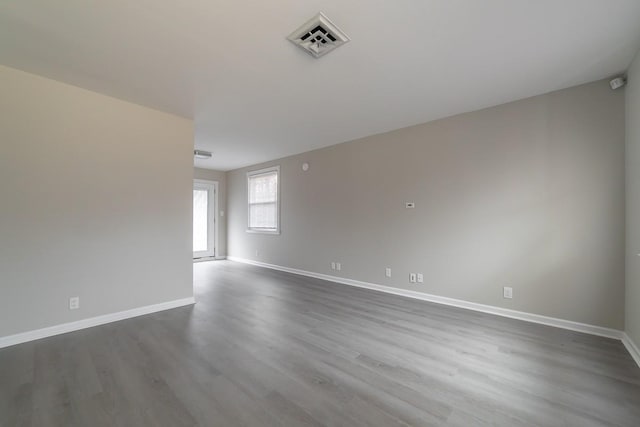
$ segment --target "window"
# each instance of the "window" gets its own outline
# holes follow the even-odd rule
[[[253,232],[271,233],[275,234],[279,233],[279,166],[273,167],[247,173],[248,183],[248,231]]]

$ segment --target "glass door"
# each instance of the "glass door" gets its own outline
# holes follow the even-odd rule
[[[215,257],[215,183],[211,182],[198,181],[194,181],[193,194],[193,258],[211,257]]]

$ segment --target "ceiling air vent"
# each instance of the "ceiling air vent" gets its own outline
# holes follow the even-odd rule
[[[334,49],[349,41],[349,37],[333,24],[323,13],[319,13],[296,30],[287,38],[289,40],[317,58],[322,56]]]

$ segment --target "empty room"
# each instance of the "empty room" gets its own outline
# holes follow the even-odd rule
[[[636,0],[327,0],[321,1],[141,0],[85,1],[7,0],[0,3],[0,427],[29,426],[245,426],[640,427],[640,2]]]

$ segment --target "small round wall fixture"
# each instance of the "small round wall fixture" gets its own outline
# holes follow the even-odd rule
[[[302,164],[302,170],[306,172],[307,171],[309,170],[309,164],[306,162]]]

